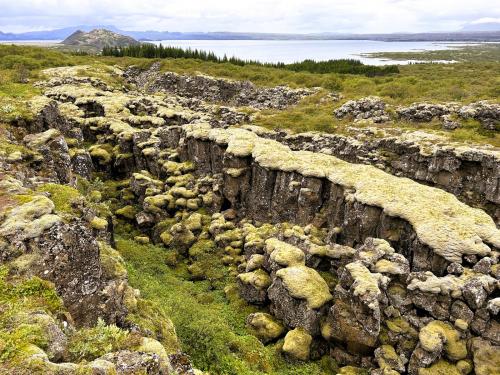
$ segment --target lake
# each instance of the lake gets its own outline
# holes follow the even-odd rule
[[[184,48],[188,48],[211,51],[222,58],[225,54],[229,57],[235,56],[239,58],[274,63],[279,62],[290,63],[310,59],[316,60],[343,59],[357,59],[366,64],[376,65],[399,64],[405,64],[409,61],[394,61],[383,59],[360,56],[360,54],[376,52],[400,52],[426,50],[439,50],[456,47],[468,43],[434,42],[389,42],[364,40],[246,40],[163,40],[152,43]]]
[[[361,56],[361,54],[377,52],[400,52],[430,50],[440,50],[455,47],[459,45],[469,45],[478,43],[456,42],[389,42],[365,40],[164,40],[150,42],[158,45],[171,46],[211,51],[222,58],[225,54],[229,57],[235,56],[239,58],[274,63],[279,62],[290,63],[310,59],[318,61],[333,59],[357,59],[366,64],[377,65],[400,64],[406,64],[410,61],[397,61]],[[18,44],[48,46],[52,46],[61,41],[55,40],[47,40],[41,41],[32,40],[28,41],[0,41],[0,44]]]

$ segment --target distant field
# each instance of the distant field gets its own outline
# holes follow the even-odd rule
[[[462,46],[458,45],[452,49],[434,50],[430,51],[412,52],[387,52],[369,53],[363,55],[368,57],[383,58],[393,60],[407,60],[430,61],[446,61],[469,62],[500,62],[500,43],[483,43],[478,45],[470,45]]]

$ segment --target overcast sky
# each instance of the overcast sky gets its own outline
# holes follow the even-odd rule
[[[0,0],[0,31],[9,32],[16,32],[57,28],[78,25],[114,25],[125,30],[198,31],[234,31],[304,33],[325,32],[358,32],[362,33],[395,32],[407,31],[412,32],[458,30],[465,24],[492,21],[500,22],[500,0],[275,0],[271,1],[257,0]]]

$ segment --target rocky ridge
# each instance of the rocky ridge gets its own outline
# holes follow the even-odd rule
[[[391,108],[378,97],[372,96],[348,101],[333,111],[336,118],[344,118],[348,117],[352,118],[356,121],[369,121],[373,123],[381,123],[396,119],[418,123],[429,122],[435,119],[442,121],[443,129],[448,130],[453,130],[461,126],[460,120],[474,119],[480,122],[482,127],[487,130],[494,131],[498,131],[500,124],[500,104],[486,101],[479,101],[466,105],[462,105],[458,103],[414,103],[408,106],[399,106],[395,108]],[[391,115],[390,110],[395,114]]]
[[[248,302],[262,307],[262,312],[248,316],[247,325],[265,343],[283,338],[283,354],[292,360],[308,360],[330,355],[347,371],[369,370],[372,374],[424,373],[488,374],[498,368],[499,339],[498,306],[500,232],[492,218],[483,211],[467,206],[450,193],[381,171],[370,165],[353,164],[323,152],[305,151],[299,136],[293,140],[256,129],[232,127],[214,114],[214,106],[176,96],[113,91],[91,81],[78,82],[62,76],[65,70],[52,70],[58,77],[44,84],[46,97],[33,100],[34,120],[25,126],[37,135],[28,135],[24,143],[45,155],[39,158],[55,166],[50,178],[61,178],[71,184],[72,174],[64,171],[69,165],[85,175],[97,170],[111,178],[129,178],[129,183],[121,188],[124,206],[112,214],[139,227],[149,242],[162,243],[187,257],[195,257],[194,245],[209,238],[226,253],[222,260],[237,276],[241,296]],[[10,243],[9,235],[39,238],[60,225],[49,203],[42,198],[35,198],[46,208],[22,220],[5,218],[0,229]],[[9,154],[2,161],[13,178],[30,176],[31,171],[20,172],[17,165],[28,156]],[[102,237],[111,243],[106,223],[87,217]],[[8,192],[23,184],[19,180],[9,179]],[[192,264],[193,279],[207,277]],[[118,361],[123,355],[114,353],[102,359]],[[29,224],[41,218],[47,228]],[[59,133],[71,138],[70,145]],[[231,116],[239,111],[227,108]],[[24,223],[21,230],[12,223]],[[83,140],[93,144],[85,149]],[[43,232],[31,232],[32,226]]]
[[[285,86],[278,86],[271,88],[259,88],[249,81],[235,81],[203,75],[181,75],[171,72],[160,72],[160,63],[155,63],[148,70],[142,70],[136,67],[129,67],[124,74],[127,81],[150,93],[159,92],[165,92],[185,97],[201,99],[206,101],[240,107],[248,106],[259,109],[283,109],[296,103],[306,96],[313,94],[317,90],[307,89],[291,89]]]

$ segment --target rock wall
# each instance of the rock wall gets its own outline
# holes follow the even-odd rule
[[[493,217],[496,223],[500,226],[500,156],[498,151],[486,148],[461,146],[452,144],[441,146],[438,139],[427,142],[416,137],[404,135],[380,137],[374,137],[367,134],[357,139],[349,136],[312,133],[289,134],[285,132],[274,132],[250,126],[247,129],[257,132],[260,136],[276,140],[288,146],[293,150],[304,150],[329,154],[350,162],[374,165],[396,176],[407,177],[424,184],[437,187],[456,195],[460,200],[472,206],[482,208]],[[358,130],[363,134],[363,129]]]

